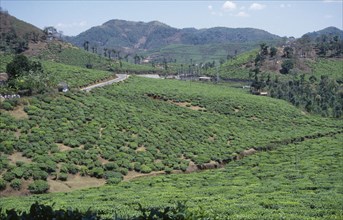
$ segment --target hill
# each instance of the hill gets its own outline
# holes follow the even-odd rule
[[[136,22],[120,20],[111,20],[101,25],[94,27],[74,37],[70,37],[69,41],[81,47],[85,41],[89,41],[92,44],[110,48],[117,47],[125,48],[126,47],[136,49],[149,50],[163,47],[172,44],[199,45],[218,43],[243,43],[257,41],[261,41],[278,40],[280,37],[259,29],[249,28],[230,28],[218,27],[206,29],[197,29],[193,28],[177,29],[156,21],[146,23],[144,22]]]
[[[343,30],[340,29],[335,27],[328,27],[321,30],[307,33],[305,35],[307,35],[311,40],[315,40],[319,37],[324,35],[328,35],[339,36],[340,39],[343,39]],[[302,36],[303,38],[304,36],[304,35]]]
[[[249,214],[250,216],[275,215],[275,210],[281,210],[285,216],[307,217],[311,215],[338,216],[340,205],[331,198],[341,198],[339,187],[341,172],[337,169],[342,128],[342,121],[310,115],[303,112],[284,101],[265,97],[254,96],[241,89],[230,88],[226,86],[168,80],[159,80],[131,77],[127,82],[93,90],[89,93],[81,92],[73,92],[48,96],[38,96],[29,100],[24,110],[27,116],[16,120],[11,111],[1,111],[2,127],[1,145],[1,171],[7,187],[3,195],[28,193],[26,187],[34,181],[45,180],[49,183],[51,191],[69,191],[87,186],[102,186],[105,181],[109,184],[116,184],[123,179],[128,180],[133,177],[178,172],[191,172],[200,169],[221,167],[228,163],[228,168],[186,175],[168,175],[119,183],[119,185],[61,194],[52,194],[34,198],[85,210],[91,207],[109,218],[118,207],[120,215],[134,215],[130,207],[135,202],[141,202],[145,207],[165,205],[179,201],[189,200],[191,206],[203,206],[225,215]],[[2,207],[11,208],[19,202],[21,208],[26,208],[31,201],[32,196],[20,199],[13,197],[0,199]],[[253,211],[241,210],[243,204],[254,207]],[[320,208],[312,210],[312,206],[320,207],[331,212],[322,213]],[[301,213],[297,211],[299,203],[304,206]],[[20,190],[12,190],[16,185],[19,181]],[[249,158],[247,151],[257,153]],[[245,159],[241,160],[242,155],[247,155]]]
[[[2,35],[7,33],[10,32],[14,33],[16,36],[23,39],[29,37],[28,35],[34,35],[34,34],[38,35],[38,38],[44,35],[43,31],[35,26],[24,21],[20,20],[15,17],[10,15],[7,11],[0,10],[0,34]]]
[[[45,35],[42,30],[26,22],[20,20],[8,14],[8,12],[0,9],[0,51],[20,53],[28,49],[28,43],[32,41],[37,42],[41,40],[45,37]]]
[[[220,53],[221,58],[226,57],[229,53],[234,54],[237,47],[230,48],[230,45],[237,44],[241,45],[246,44],[255,46],[262,41],[273,42],[282,40],[279,36],[274,35],[262,30],[251,28],[232,28],[218,27],[206,29],[185,28],[181,29],[174,28],[160,22],[156,21],[146,23],[144,22],[136,22],[120,20],[111,20],[101,25],[94,27],[74,37],[68,37],[65,39],[81,48],[86,41],[90,42],[91,47],[96,47],[100,49],[111,48],[127,53],[141,53],[153,60],[161,60],[164,58],[168,60],[174,60],[187,62],[191,59],[198,61],[204,61],[214,59],[218,61],[218,50],[225,48],[225,54]],[[178,55],[181,46],[192,46],[194,49],[194,54],[190,53],[187,59],[180,59]],[[212,44],[216,45],[221,44],[220,48],[216,47],[204,50],[204,46],[211,47]],[[201,58],[202,54],[208,54],[209,57]],[[243,46],[243,49],[238,48],[238,52],[245,51]],[[174,50],[170,51],[172,46]],[[253,48],[249,46],[249,50]],[[164,51],[169,49],[169,52]]]

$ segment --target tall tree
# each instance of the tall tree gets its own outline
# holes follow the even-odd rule
[[[89,41],[85,41],[83,44],[84,49],[87,51],[89,51]]]

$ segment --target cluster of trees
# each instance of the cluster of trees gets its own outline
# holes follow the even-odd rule
[[[20,91],[21,93],[26,95],[30,95],[34,93],[43,93],[51,89],[55,82],[54,77],[46,72],[44,70],[41,63],[38,61],[30,61],[25,55],[19,54],[21,55],[16,55],[12,61],[6,65],[6,71],[9,77],[7,84],[10,90],[14,90],[16,92]]]
[[[22,38],[17,35],[14,30],[9,31],[11,32],[5,32],[1,33],[0,38],[0,51],[18,54],[23,52],[27,50],[28,48],[28,44],[29,42],[27,38]]]
[[[322,57],[341,57],[343,53],[343,39],[340,39],[340,37],[336,35],[322,35],[316,39],[315,43],[315,47],[317,51],[317,54]]]
[[[326,117],[330,116],[334,117],[339,118],[343,116],[343,92],[341,86],[333,79],[331,79],[327,76],[322,76],[318,80],[315,76],[311,76],[307,81],[304,74],[299,76],[295,75],[292,80],[282,82],[278,80],[270,80],[265,82],[268,91],[270,91],[270,95],[273,97],[286,100],[292,103],[293,105],[304,108],[308,112],[312,112],[320,114]]]
[[[323,75],[318,80],[313,74],[307,81],[305,74],[300,75],[294,71],[296,54],[293,47],[287,46],[284,48],[282,57],[283,61],[281,67],[280,73],[285,74],[292,73],[292,79],[284,81],[278,79],[277,76],[273,81],[270,74],[266,75],[260,69],[269,53],[270,57],[271,57],[276,55],[275,49],[268,51],[268,46],[261,44],[260,46],[260,50],[255,59],[255,67],[252,71],[254,79],[252,83],[253,92],[258,93],[263,90],[268,90],[271,96],[277,98],[286,100],[292,103],[293,105],[304,108],[306,111],[320,114],[324,116],[330,116],[339,118],[342,117],[343,107],[343,96],[342,89],[335,79],[331,79],[327,76]]]

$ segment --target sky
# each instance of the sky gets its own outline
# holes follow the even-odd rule
[[[86,0],[82,1],[34,0],[0,0],[0,5],[3,10],[7,10],[10,14],[22,20],[32,24],[42,29],[48,26],[53,26],[58,30],[69,36],[74,36],[94,26],[100,25],[111,19],[117,19],[148,22],[157,20],[175,28],[184,28],[193,27],[197,28],[226,27],[234,28],[241,27],[249,27],[261,29],[280,36],[288,36],[301,37],[304,33],[320,30],[327,27],[332,26],[343,29],[343,0],[283,1],[279,0],[269,1],[254,1],[248,0],[226,1],[199,1],[193,0],[159,1],[155,0],[151,1],[121,1],[117,0],[109,1],[96,1]]]

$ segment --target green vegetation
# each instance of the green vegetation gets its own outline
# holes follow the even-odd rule
[[[67,65],[50,61],[43,61],[43,66],[45,70],[49,72],[49,74],[54,76],[56,82],[66,82],[71,88],[79,87],[88,86],[86,85],[92,84],[98,81],[104,80],[111,77],[114,77],[114,74],[107,71],[103,71],[94,69],[89,69],[76,66]]]
[[[321,58],[314,62],[310,62],[309,65],[311,68],[311,74],[307,74],[308,78],[312,76],[315,76],[318,80],[322,76],[328,76],[332,79],[336,79],[336,81],[342,84],[343,82],[343,77],[342,73],[343,65],[343,60],[339,59],[325,59]]]
[[[288,219],[339,219],[343,217],[342,208],[343,195],[341,189],[342,175],[343,171],[340,162],[343,158],[341,147],[343,135],[339,134],[331,137],[323,137],[312,140],[308,139],[300,143],[281,146],[269,152],[260,152],[240,160],[229,163],[224,169],[207,171],[185,175],[181,174],[143,178],[127,182],[123,182],[115,186],[109,186],[77,191],[70,193],[60,193],[37,196],[4,198],[0,200],[0,205],[5,209],[16,207],[21,210],[27,210],[36,201],[46,204],[55,204],[56,208],[65,208],[70,207],[84,211],[90,209],[98,212],[105,219],[113,218],[114,212],[119,216],[132,216],[139,215],[140,211],[135,211],[138,202],[144,207],[167,207],[180,201],[185,202],[189,210],[195,212],[200,210],[212,219],[216,217],[220,219],[254,219],[258,218],[273,219],[283,218]]]
[[[186,170],[191,161],[198,165],[213,162],[222,163],[236,158],[237,154],[252,147],[267,149],[279,143],[288,143],[293,140],[310,136],[340,131],[341,121],[302,114],[300,110],[283,101],[246,94],[243,90],[200,83],[193,83],[169,80],[157,80],[133,77],[124,83],[97,89],[89,93],[78,91],[47,96],[37,96],[29,100],[29,104],[24,109],[30,119],[15,120],[5,112],[1,112],[1,128],[3,132],[0,141],[5,158],[15,152],[22,152],[23,156],[32,159],[32,163],[26,163],[20,166],[27,179],[45,179],[49,176],[62,175],[62,181],[66,177],[64,173],[77,174],[107,179],[109,183],[116,183],[130,171],[149,173],[153,171],[164,171],[169,174],[172,170]],[[15,178],[25,178],[16,174],[16,166],[10,166],[9,160],[3,160],[1,165],[4,178],[8,183]],[[108,161],[104,163],[100,162],[99,157]],[[67,150],[62,151],[62,144]]]

